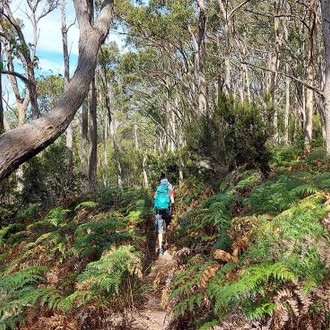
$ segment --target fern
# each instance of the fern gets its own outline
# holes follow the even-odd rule
[[[240,181],[235,185],[235,189],[243,189],[247,187],[249,187],[255,183],[256,183],[258,179],[257,178],[255,175],[252,175],[245,179]]]
[[[60,298],[59,292],[55,289],[51,288],[46,288],[36,287],[37,284],[44,279],[44,275],[48,268],[38,266],[40,267],[28,267],[11,274],[3,274],[0,278],[0,317],[2,325],[12,327],[13,322],[16,322],[21,319],[24,314],[27,307],[32,306],[37,306],[37,304],[49,304],[50,307],[55,305]]]
[[[224,283],[217,283],[217,278],[209,286],[209,292],[210,296],[215,302],[214,304],[215,312],[218,312],[220,308],[225,308],[231,305],[236,306],[242,304],[250,305],[254,303],[257,308],[257,301],[260,299],[259,296],[263,297],[267,291],[271,289],[270,282],[278,284],[288,281],[292,282],[296,280],[294,273],[290,271],[284,263],[277,263],[273,264],[267,263],[259,263],[261,264],[251,266],[243,270],[240,278],[234,282]]]
[[[58,305],[58,307],[65,311],[69,310],[73,307],[77,307],[89,303],[92,299],[98,301],[111,301],[117,298],[126,281],[129,280],[130,276],[136,276],[136,272],[140,267],[139,253],[135,251],[132,246],[122,246],[103,255],[100,260],[88,264],[85,270],[77,278],[78,281],[76,291],[61,301]]]
[[[85,201],[79,204],[75,207],[74,211],[76,211],[83,208],[95,209],[98,205],[96,202],[92,201]]]
[[[214,272],[207,272],[209,269],[214,267],[214,262],[208,262],[199,257],[190,260],[190,266],[184,271],[177,274],[173,280],[173,289],[171,294],[171,298],[174,304],[174,312],[178,315],[183,315],[187,312],[191,312],[197,309],[200,309],[203,304],[205,304],[208,299],[205,288],[214,275]]]
[[[100,255],[103,251],[105,249],[109,247],[115,243],[121,243],[126,242],[132,237],[132,233],[126,232],[126,221],[118,221],[118,218],[112,217],[102,221],[85,223],[78,226],[74,233],[75,241],[74,246],[70,249],[69,253],[78,254],[81,252],[85,255],[88,255],[90,253],[96,253]]]
[[[64,219],[64,217],[69,211],[68,209],[64,209],[60,207],[57,207],[53,209],[46,215],[45,219],[51,224],[56,227],[63,223]]]
[[[205,323],[200,327],[199,328],[198,330],[204,330],[213,329],[213,327],[217,325],[219,322],[219,320],[218,319],[214,319]]]

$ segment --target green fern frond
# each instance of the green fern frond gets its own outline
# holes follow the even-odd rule
[[[285,264],[279,262],[274,264],[266,263],[261,263],[257,265],[253,265],[242,271],[241,278],[234,282],[222,284],[219,288],[216,287],[216,283],[209,287],[209,293],[211,298],[215,299],[215,311],[218,311],[222,307],[228,306],[232,304],[236,305],[242,303],[247,300],[252,300],[258,294],[264,295],[265,290],[265,286],[268,286],[268,282],[271,280],[277,283],[282,283],[288,281],[292,282],[296,280],[294,273],[289,270]]]
[[[85,201],[79,204],[75,207],[74,211],[76,211],[83,208],[96,209],[94,208],[98,207],[98,203],[97,203],[93,201]]]
[[[272,302],[267,302],[260,305],[258,305],[256,304],[252,309],[250,305],[249,307],[244,309],[245,312],[247,316],[250,320],[258,320],[263,318],[267,315],[272,316],[276,307],[276,304]]]
[[[60,309],[67,311],[74,307],[78,307],[88,303],[92,300],[103,301],[111,301],[117,297],[120,293],[121,288],[131,275],[134,277],[137,270],[140,266],[139,252],[135,251],[134,246],[121,246],[105,254],[98,261],[89,263],[86,268],[77,278],[77,289],[69,296],[61,300],[58,305]]]
[[[44,278],[44,274],[48,269],[47,267],[39,266],[35,266],[33,267],[27,267],[12,274],[3,274],[0,278],[0,288],[5,292],[9,294],[16,290],[20,289],[26,285],[36,283]]]
[[[50,288],[42,288],[36,287],[37,283],[44,279],[44,274],[48,269],[45,267],[28,267],[11,274],[3,274],[0,278],[0,317],[2,324],[10,325],[13,319],[20,319],[27,307],[32,306],[42,305],[48,303],[54,304],[60,297],[59,293],[56,289]]]
[[[240,181],[235,185],[235,189],[243,189],[243,188],[251,186],[253,184],[258,180],[256,176],[254,175],[252,175],[245,179]]]
[[[63,209],[62,207],[57,207],[53,209],[46,215],[45,219],[51,224],[56,227],[63,223],[65,215],[71,211],[67,209]]]
[[[218,319],[214,319],[210,321],[205,323],[200,327],[199,328],[198,330],[206,330],[213,329],[213,327],[217,325],[219,322],[219,320]]]
[[[318,192],[318,188],[316,186],[308,184],[304,184],[295,188],[290,191],[290,194],[295,197],[301,197],[305,195],[309,195],[314,194],[317,192]]]
[[[126,225],[126,221],[118,221],[118,218],[112,217],[102,221],[85,223],[78,226],[76,230],[74,235],[75,239],[75,245],[71,248],[69,253],[73,253],[79,251],[86,254],[90,249],[94,247],[101,253],[104,249],[108,248],[113,244],[126,242],[132,237],[133,233],[128,233]]]

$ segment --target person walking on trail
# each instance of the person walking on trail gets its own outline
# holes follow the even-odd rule
[[[154,196],[154,200],[155,220],[155,230],[158,235],[158,254],[162,255],[164,251],[163,246],[163,232],[166,226],[166,221],[170,221],[172,214],[172,209],[174,202],[174,194],[173,189],[168,180],[165,176],[163,176],[157,189]]]

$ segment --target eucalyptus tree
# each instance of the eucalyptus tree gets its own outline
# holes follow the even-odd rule
[[[4,116],[3,97],[2,78],[0,74],[0,133],[1,135],[4,131]],[[2,54],[3,44],[1,36],[0,37],[0,72],[3,68],[3,56]],[[0,6],[0,20],[2,20],[3,16],[3,5],[1,1]]]
[[[15,18],[10,6],[10,2],[7,0],[3,0],[4,16],[12,28],[14,34],[8,33],[4,34],[10,48],[6,50],[7,58],[9,69],[6,73],[17,77],[23,78],[23,80],[26,85],[28,93],[26,93],[25,100],[21,102],[22,97],[19,94],[19,88],[16,79],[11,79],[12,85],[18,102],[19,118],[19,124],[23,124],[26,110],[29,102],[31,106],[32,118],[34,119],[39,117],[40,115],[38,107],[36,86],[35,73],[35,67],[38,63],[38,59],[36,56],[37,45],[39,36],[38,24],[42,18],[47,15],[57,7],[58,0],[51,0],[47,1],[46,5],[42,8],[40,13],[37,13],[42,2],[41,0],[31,0],[25,2],[28,8],[25,13],[32,25],[33,33],[33,38],[32,43],[27,43],[24,36],[21,21]],[[12,56],[13,58],[13,53],[20,59],[25,71],[25,76],[19,75],[15,72]],[[6,22],[2,22],[2,30],[6,29],[8,32],[8,27],[5,27]]]
[[[99,82],[99,93],[101,97],[101,103],[105,109],[103,129],[104,159],[105,168],[104,171],[104,182],[106,186],[109,182],[108,173],[107,137],[110,136],[114,152],[114,156],[117,180],[118,187],[122,188],[123,184],[123,178],[121,160],[121,154],[119,145],[117,141],[116,127],[116,123],[114,118],[114,114],[119,111],[118,106],[119,102],[115,92],[116,86],[118,90],[118,72],[119,50],[116,43],[110,43],[110,45],[102,47],[99,56],[97,74],[97,78]],[[115,108],[117,104],[117,109]]]
[[[109,0],[105,0],[101,5],[98,16],[94,23],[91,23],[88,14],[87,5],[84,1],[78,0],[74,0],[75,9],[80,30],[79,39],[79,54],[77,67],[73,76],[54,108],[45,116],[34,120],[21,126],[4,133],[0,137],[0,180],[6,177],[21,164],[35,155],[53,142],[67,127],[72,120],[76,112],[87,95],[90,83],[93,77],[96,65],[98,51],[107,36],[113,17],[113,1]]]
[[[68,46],[68,32],[69,28],[66,21],[66,0],[61,0],[60,4],[61,16],[61,24],[62,42],[63,52],[64,72],[64,76],[65,84],[68,84],[70,79],[70,66]],[[68,168],[70,169],[72,168],[73,150],[72,151],[73,145],[73,140],[72,123],[70,123],[66,131],[66,140],[67,156],[67,160]]]
[[[322,25],[322,29],[324,41],[325,53],[325,80],[323,92],[324,100],[325,115],[326,137],[326,150],[328,155],[330,155],[330,2],[327,0],[321,0]]]

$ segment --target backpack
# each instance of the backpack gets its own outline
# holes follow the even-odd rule
[[[169,187],[166,185],[161,185],[159,186],[158,186],[154,203],[154,207],[158,209],[168,209],[170,206]]]

